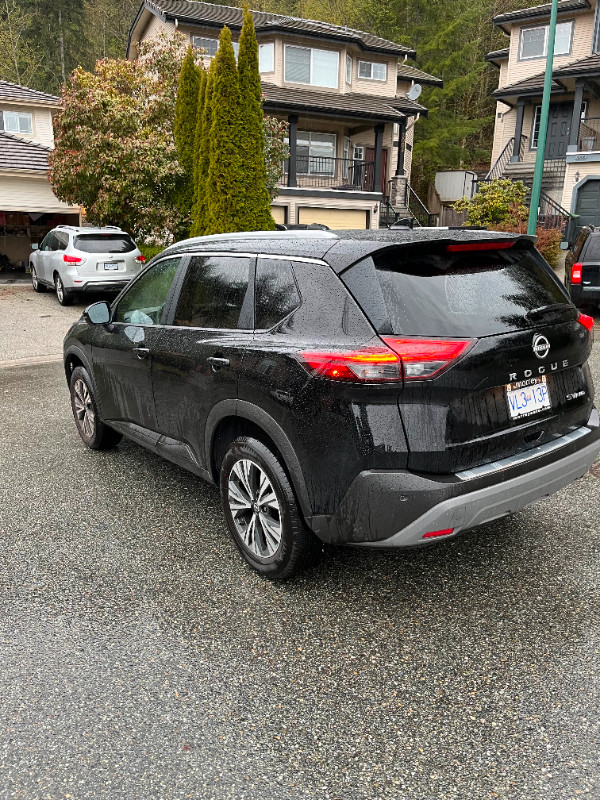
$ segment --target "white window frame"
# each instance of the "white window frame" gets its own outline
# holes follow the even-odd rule
[[[258,50],[259,66],[259,73],[267,73],[274,72],[275,68],[275,62],[274,43],[270,41],[269,43],[259,44]],[[265,66],[265,55],[263,54],[270,52],[269,60],[267,66]]]
[[[3,119],[4,131],[9,134],[16,135],[33,135],[33,113],[23,111],[3,110]],[[16,129],[10,129],[6,121],[11,118],[16,119]],[[21,126],[21,122],[23,118],[27,118],[28,122],[28,127],[24,130]]]
[[[343,179],[348,180],[349,169],[350,147],[351,145],[349,137],[344,136],[343,143],[343,162],[342,175]]]
[[[354,145],[353,150],[353,161],[365,161],[365,147],[361,145]]]
[[[212,42],[216,43],[216,49],[214,54],[204,53],[201,57],[208,59],[212,59],[216,54],[219,44],[219,40],[211,37],[199,36],[192,36],[192,47],[206,50],[207,48],[199,42]],[[235,56],[237,60],[239,50],[239,42],[232,42]]]
[[[284,82],[302,85],[318,86],[324,88],[338,88],[339,82],[339,52],[331,50],[327,50],[322,48],[309,48],[296,45],[286,45],[284,47]],[[286,75],[287,69],[287,53],[289,48],[308,51],[310,53],[309,74],[309,82],[293,81],[289,80]],[[320,52],[333,53],[336,57],[335,84],[328,84],[314,83],[313,78],[314,68],[313,70],[314,52]]]
[[[346,84],[351,85],[352,83],[353,60],[350,55],[346,55],[346,77],[345,75]]]
[[[547,55],[549,31],[549,25],[537,25],[520,29],[519,38],[519,61],[532,60],[543,58]],[[523,35],[525,32],[544,29],[544,42],[542,54],[527,56],[523,56]],[[556,41],[554,56],[565,56],[570,55],[572,51],[573,35],[573,28],[574,22],[571,20],[564,22],[558,23],[557,27],[564,26],[570,26],[569,45],[568,51],[560,52],[556,52]]]
[[[387,82],[387,64],[382,62],[377,62],[358,60],[358,78],[362,80],[370,80],[383,82]],[[374,67],[383,67],[384,71],[384,77],[382,78],[373,76]],[[369,66],[369,75],[361,75],[361,66]]]

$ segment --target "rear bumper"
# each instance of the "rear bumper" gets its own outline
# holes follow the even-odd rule
[[[575,305],[583,305],[600,303],[600,286],[590,286],[590,287],[578,285],[571,285],[570,294],[571,294],[571,298]]]
[[[75,293],[106,293],[110,292],[117,293],[127,286],[131,280],[131,277],[126,279],[120,280],[87,281],[81,284],[74,284],[68,288],[69,291]]]
[[[432,543],[440,539],[423,539],[424,534],[431,531],[453,529],[452,537],[462,531],[518,511],[535,501],[545,498],[583,476],[594,462],[600,451],[600,423],[598,412],[594,409],[587,425],[547,445],[543,445],[524,454],[455,475],[430,476],[402,471],[393,472],[363,471],[355,479],[334,515],[314,517],[309,521],[314,532],[325,541],[383,548],[410,547]]]

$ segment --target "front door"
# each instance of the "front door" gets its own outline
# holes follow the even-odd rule
[[[366,167],[364,183],[363,187],[365,191],[374,191],[374,173],[372,164],[374,164],[375,158],[375,147],[367,147],[365,152],[367,165]],[[386,147],[382,150],[381,173],[381,188],[383,193],[385,194],[387,177],[387,161],[388,151]]]
[[[551,103],[549,111],[548,125],[545,154],[545,159],[549,160],[564,159],[566,155],[569,141],[570,127],[572,119],[573,107],[573,103]]]

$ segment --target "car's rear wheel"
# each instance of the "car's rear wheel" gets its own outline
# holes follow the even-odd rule
[[[54,279],[56,295],[59,303],[63,306],[70,306],[73,302],[73,297],[65,288],[62,280],[59,274],[55,273]]]
[[[42,293],[46,292],[46,286],[40,282],[37,275],[36,268],[32,265],[30,265],[30,273],[33,290],[37,293]]]
[[[103,450],[112,448],[121,440],[122,435],[105,424],[99,414],[90,379],[88,372],[82,367],[76,367],[73,371],[70,382],[71,405],[76,425],[81,438],[90,449]]]
[[[276,456],[260,441],[247,437],[240,437],[231,444],[223,460],[220,476],[220,487],[226,521],[232,538],[246,562],[262,575],[273,580],[283,580],[316,563],[322,550],[322,544],[307,527],[299,510],[293,490],[283,467]]]

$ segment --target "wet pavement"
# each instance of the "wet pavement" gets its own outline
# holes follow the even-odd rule
[[[61,363],[27,363],[3,344],[0,369],[0,792],[2,800],[226,798],[352,800],[560,800],[600,796],[600,469],[547,500],[516,515],[427,550],[387,553],[341,548],[327,550],[321,566],[291,583],[270,585],[245,567],[228,539],[216,489],[127,441],[106,454],[86,451],[75,432]],[[51,295],[36,297],[31,314],[51,313],[56,301]],[[598,344],[592,357],[596,384],[600,385]],[[27,339],[35,338],[36,322],[29,319]],[[40,334],[41,355],[53,357]],[[75,320],[82,309],[63,309]]]

